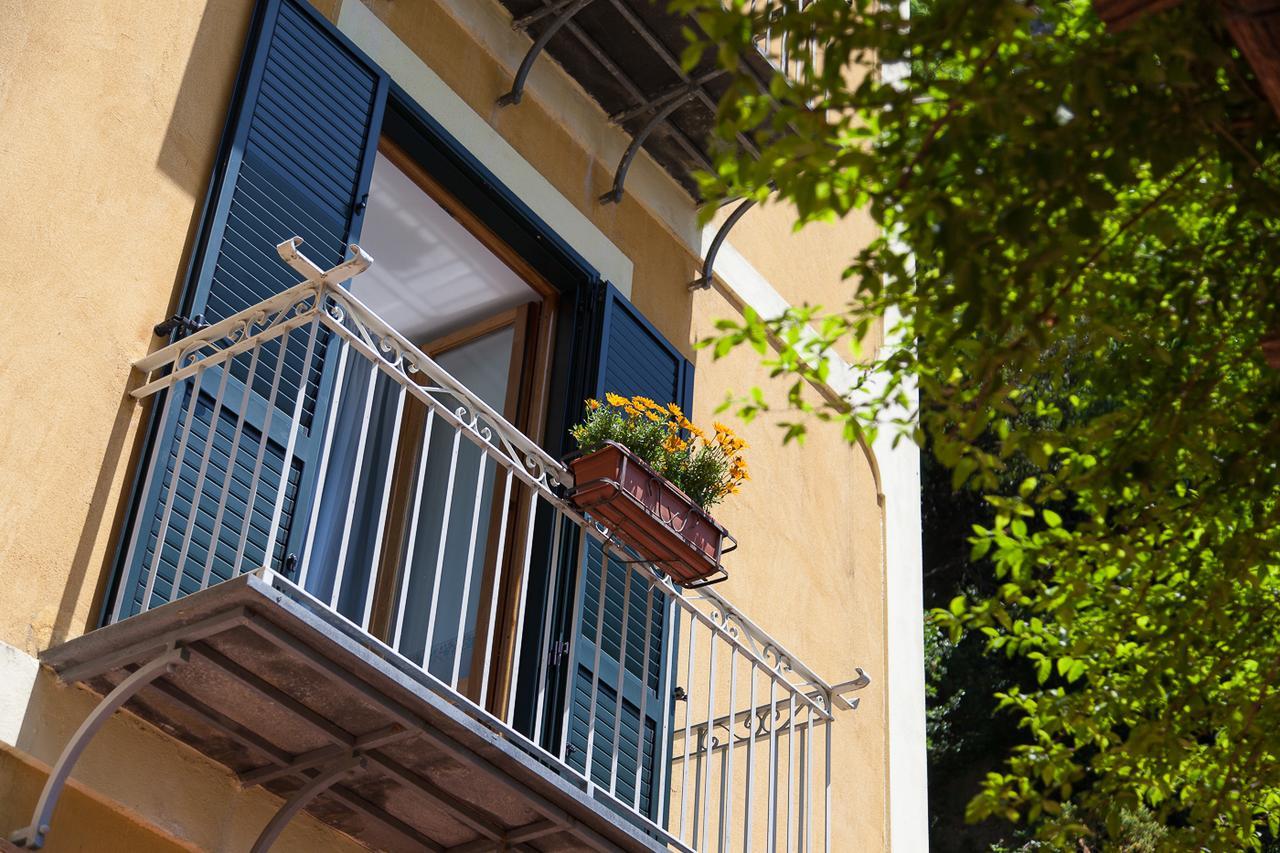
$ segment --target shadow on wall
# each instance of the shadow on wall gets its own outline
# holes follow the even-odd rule
[[[136,471],[143,444],[144,429],[133,429],[134,411],[139,404],[129,393],[141,383],[135,373],[130,378],[121,400],[98,472],[84,525],[81,532],[48,644],[56,645],[97,626],[101,604],[108,588],[115,563],[115,546],[120,540],[131,483],[127,480],[118,500],[113,498],[118,471],[123,463],[126,471]],[[86,622],[78,625],[77,607],[85,587],[89,582],[95,585]],[[102,559],[94,559],[100,535],[108,536]],[[110,511],[111,517],[106,531],[102,527]],[[139,423],[144,427],[148,419],[144,416]]]
[[[192,198],[192,210],[169,301],[157,322],[178,311],[206,195],[255,2],[251,0],[209,0],[203,8],[156,161],[157,170]],[[123,391],[66,584],[48,643],[56,645],[97,625],[102,599],[108,589],[133,480],[125,478],[119,499],[114,497],[122,465],[127,473],[136,470],[144,444],[146,414],[134,424],[137,402],[128,394],[139,382],[133,375]],[[87,620],[77,607],[90,583],[95,588]],[[158,337],[151,340],[148,349],[153,351],[168,342]],[[97,547],[106,535],[105,548]]]
[[[159,170],[196,200],[202,201],[206,191],[255,4],[254,0],[208,0],[204,7],[157,159]]]

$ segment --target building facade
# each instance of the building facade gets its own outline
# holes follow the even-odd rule
[[[819,426],[797,447],[766,418],[733,426],[750,444],[753,481],[714,513],[736,539],[724,584],[685,590],[614,541],[568,500],[567,432],[589,396],[643,394],[710,423],[727,394],[755,387],[781,407],[786,395],[749,348],[717,360],[694,344],[748,307],[769,316],[792,304],[844,304],[840,271],[873,229],[858,218],[793,234],[785,207],[764,205],[700,228],[689,172],[707,163],[705,129],[719,83],[709,70],[679,70],[680,20],[639,0],[183,0],[6,3],[0,26],[0,213],[11,259],[0,274],[10,316],[0,340],[0,830],[20,846],[65,850],[920,850],[926,848],[918,469],[913,449],[849,445]],[[744,58],[768,82],[766,56]]]

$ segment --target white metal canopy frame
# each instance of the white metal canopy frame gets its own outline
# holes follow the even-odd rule
[[[50,831],[58,797],[78,757],[101,724],[125,703],[231,768],[245,787],[263,786],[285,800],[252,849],[267,851],[293,815],[304,808],[376,848],[468,851],[581,849],[830,851],[831,845],[832,728],[836,710],[856,707],[841,695],[866,685],[866,676],[833,687],[715,591],[684,593],[656,566],[626,560],[606,532],[557,495],[573,478],[561,464],[341,286],[373,261],[355,244],[350,259],[326,272],[301,255],[298,237],[277,246],[281,258],[306,279],[294,287],[147,356],[134,364],[146,379],[133,395],[158,400],[161,422],[179,424],[166,460],[157,442],[145,479],[186,476],[196,498],[184,505],[173,486],[160,490],[157,532],[141,511],[128,542],[126,564],[140,566],[133,600],[123,580],[109,625],[41,655],[65,682],[87,684],[105,697],[64,748],[27,827],[10,836],[17,845],[38,849]],[[325,417],[314,499],[284,528],[303,503],[287,495],[288,477],[258,495],[268,434],[291,452],[302,430],[303,392],[283,396],[285,366],[304,379],[322,359],[337,372]],[[562,641],[543,618],[538,637],[525,637],[526,616],[549,613],[560,573],[592,613]],[[239,453],[257,466],[243,512],[227,508]],[[250,396],[266,389],[262,440],[240,446]],[[399,490],[405,529],[391,535],[396,459],[412,474]],[[251,524],[266,525],[265,567],[245,556]],[[300,567],[278,557],[289,535],[305,542]],[[231,423],[230,448],[216,449],[212,434],[221,417]],[[193,428],[197,397],[212,409],[205,434]],[[550,560],[533,545],[540,531],[549,531]],[[432,776],[451,762],[458,768],[447,784]],[[407,426],[413,406],[426,411],[418,427]],[[406,467],[401,445],[417,444]],[[567,662],[573,673],[557,678],[556,666]],[[621,611],[605,606],[621,591]]]

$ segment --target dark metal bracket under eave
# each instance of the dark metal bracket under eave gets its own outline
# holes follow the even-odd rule
[[[703,263],[702,274],[689,285],[690,291],[710,288],[713,281],[715,260],[730,231],[757,202],[755,198],[747,198],[739,203],[737,207],[730,213],[717,231],[709,247]]]
[[[497,102],[499,106],[515,105],[520,103],[528,76],[536,60],[556,33],[576,14],[595,0],[562,0],[562,2],[540,9],[513,22],[513,27],[518,30],[524,30],[533,24],[549,15],[555,15],[553,20],[531,45],[516,73],[511,90],[499,98]]]

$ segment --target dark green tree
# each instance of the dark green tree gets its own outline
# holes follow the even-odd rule
[[[1024,736],[968,806],[970,817],[1024,821],[1049,845],[1120,845],[1116,840],[1157,825],[1161,848],[1226,850],[1259,847],[1280,821],[1280,459],[1280,373],[1266,364],[1280,328],[1280,125],[1223,28],[1218,4],[1188,2],[1111,34],[1084,0],[1035,4],[1005,0],[941,0],[920,5],[907,20],[897,8],[859,0],[758,3],[676,0],[702,24],[686,58],[691,64],[710,49],[736,80],[721,105],[717,132],[726,145],[702,188],[710,202],[740,196],[795,206],[799,225],[868,209],[884,236],[850,252],[847,306],[801,306],[781,317],[726,320],[712,345],[718,353],[749,342],[792,384],[785,437],[800,438],[812,418],[836,423],[851,441],[890,428],[928,445],[957,488],[976,490],[991,512],[972,532],[972,559],[984,561],[986,582],[933,614],[950,637],[979,636],[991,653],[1026,661],[1034,676],[998,696]],[[862,371],[863,381],[836,403],[809,388],[830,378],[830,362],[885,316],[905,318]],[[795,73],[763,92],[739,71],[737,56],[759,44],[767,30],[771,52],[785,51]],[[739,131],[755,137],[762,155],[751,158],[729,143]],[[732,405],[747,418],[761,413],[760,398],[745,391]]]

